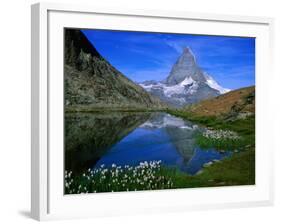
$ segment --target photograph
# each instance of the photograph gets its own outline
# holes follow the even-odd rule
[[[255,73],[256,41],[255,37],[237,36],[222,36],[187,33],[167,33],[139,31],[68,28],[64,28],[64,65],[64,174],[64,194],[77,194],[158,190],[249,185],[255,185]]]

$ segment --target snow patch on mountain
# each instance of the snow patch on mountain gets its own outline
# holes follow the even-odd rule
[[[195,81],[190,77],[186,77],[183,81],[175,85],[172,85],[170,86],[160,82],[153,84],[146,85],[142,83],[140,83],[141,86],[149,92],[153,89],[154,90],[162,90],[165,96],[168,97],[172,97],[175,95],[185,94],[189,94],[191,95],[195,93],[198,87],[198,85],[196,81]],[[186,100],[183,97],[182,101]]]
[[[230,89],[224,88],[219,85],[211,76],[205,73],[204,74],[204,75],[206,79],[206,84],[213,89],[216,89],[217,90],[222,94],[226,93],[230,91]]]
[[[165,85],[163,85],[163,91],[166,97],[171,97],[175,94],[192,94],[196,91],[196,82],[190,77],[186,77],[184,80],[176,85],[171,86]],[[187,89],[189,90],[186,90],[186,87],[188,86],[192,87]],[[193,85],[194,83],[195,85]]]

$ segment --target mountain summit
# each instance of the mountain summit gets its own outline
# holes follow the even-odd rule
[[[197,65],[195,57],[190,48],[186,47],[173,66],[168,76],[165,80],[161,82],[151,81],[146,81],[140,84],[141,86],[153,95],[158,97],[165,102],[173,106],[180,107],[201,101],[201,100],[217,96],[224,93],[228,92],[229,90],[222,87],[209,75],[205,72]]]
[[[184,48],[182,53],[181,55],[173,66],[169,75],[166,80],[166,84],[170,85],[174,85],[178,84],[188,77],[192,78],[195,81],[202,82],[206,81],[206,79],[203,74],[199,67],[197,66],[195,57],[191,50],[187,47],[185,48]]]

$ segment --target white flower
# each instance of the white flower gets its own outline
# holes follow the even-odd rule
[[[222,138],[231,139],[240,139],[241,137],[235,132],[227,130],[209,130],[207,129],[203,134],[204,137],[212,139],[218,139]]]

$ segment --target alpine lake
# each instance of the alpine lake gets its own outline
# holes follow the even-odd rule
[[[167,167],[175,168],[189,175],[196,175],[208,164],[219,161],[227,157],[232,156],[233,151],[222,151],[212,147],[205,149],[200,148],[196,143],[196,136],[204,131],[204,127],[201,127],[195,124],[164,112],[108,112],[104,113],[68,113],[65,117],[65,169],[70,170],[74,173],[78,173],[88,169],[94,169],[101,166],[110,168],[114,164],[118,166],[137,166],[143,162],[159,161]]]

